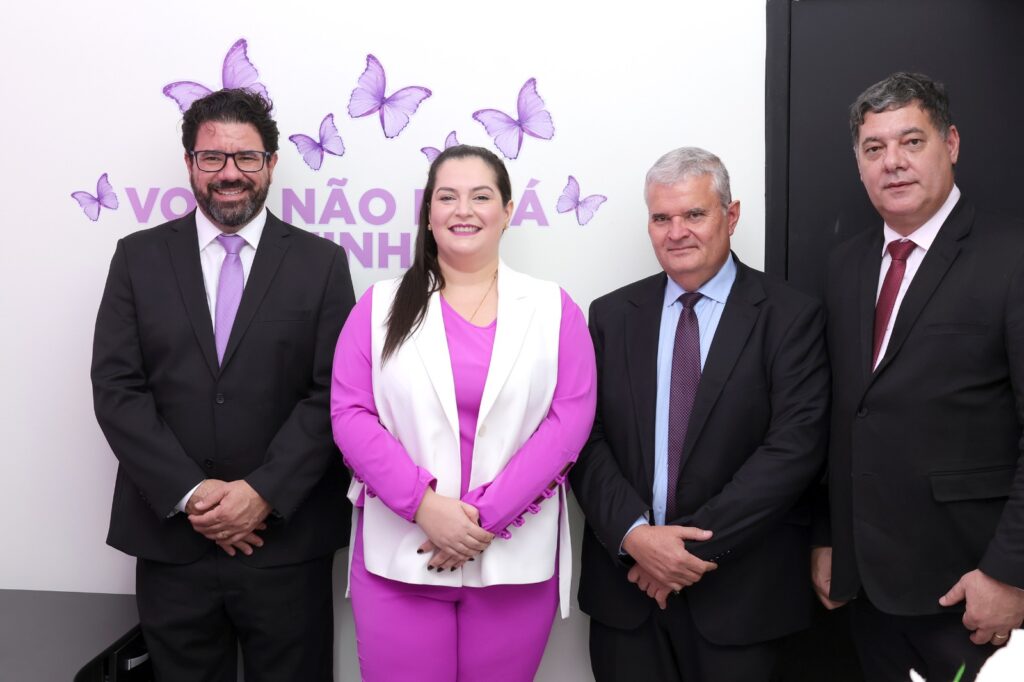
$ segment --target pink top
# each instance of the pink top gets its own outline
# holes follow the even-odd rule
[[[581,310],[563,290],[558,357],[557,382],[547,417],[493,481],[467,491],[472,463],[473,438],[498,321],[480,328],[465,321],[442,299],[442,312],[451,360],[459,422],[462,475],[462,500],[478,508],[482,528],[508,538],[507,526],[524,524],[524,512],[539,512],[539,503],[555,494],[591,431],[596,401],[595,361],[593,347]],[[334,438],[355,478],[366,485],[366,495],[377,495],[395,513],[412,522],[427,486],[436,483],[433,475],[413,462],[400,442],[380,424],[373,396],[371,324],[372,288],[363,295],[350,314],[338,340],[335,354],[331,398],[331,412]]]

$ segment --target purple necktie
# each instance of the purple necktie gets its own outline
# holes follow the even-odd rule
[[[915,242],[908,240],[897,240],[890,243],[887,248],[891,261],[885,276],[876,305],[873,340],[872,368],[877,365],[882,344],[906,269],[906,260],[916,247]]]
[[[226,251],[219,278],[215,314],[215,337],[218,362],[222,363],[225,351],[244,287],[243,269],[239,253],[246,241],[238,235],[221,235],[216,238]]]
[[[666,524],[677,516],[676,490],[680,473],[683,449],[691,413],[701,376],[701,361],[699,327],[694,307],[703,294],[695,293],[683,293],[679,298],[683,306],[677,325],[674,342],[670,390],[667,463],[668,467],[666,505]]]

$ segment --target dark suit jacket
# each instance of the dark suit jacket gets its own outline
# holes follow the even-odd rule
[[[830,484],[833,557],[832,596],[840,600],[855,597],[861,585],[878,608],[897,615],[939,613],[938,599],[966,572],[978,568],[998,580],[1024,587],[1024,460],[1021,456],[1024,374],[1024,225],[983,213],[962,198],[939,232],[915,276],[900,307],[886,353],[876,372],[871,369],[873,321],[883,245],[881,229],[868,230],[838,247],[831,257],[826,292],[829,349],[833,368],[833,404],[830,452]]]
[[[332,438],[329,417],[329,389],[334,346],[354,299],[345,253],[334,244],[286,224],[269,214],[241,300],[222,365],[218,368],[211,317],[205,293],[194,214],[129,236],[118,242],[97,317],[92,366],[95,411],[100,425],[119,462],[108,539],[109,545],[138,557],[169,563],[191,563],[212,545],[192,529],[184,513],[168,517],[181,497],[204,478],[245,479],[272,507],[262,547],[240,560],[259,566],[282,565],[324,555],[347,543],[349,514],[345,495],[348,477]]]
[[[737,262],[738,272],[706,360],[685,441],[677,499],[681,516],[669,522],[713,530],[711,541],[686,543],[689,550],[701,558],[718,562],[719,568],[685,591],[695,622],[704,638],[721,645],[749,644],[785,635],[809,624],[812,603],[808,564],[809,508],[800,502],[824,463],[829,377],[823,337],[824,317],[818,302]],[[579,601],[582,609],[600,622],[613,627],[636,628],[657,604],[627,581],[628,566],[619,554],[620,543],[633,522],[652,507],[657,351],[666,275],[662,273],[635,283],[595,300],[589,313],[598,366],[598,408],[592,434],[571,474],[572,487],[586,516]]]

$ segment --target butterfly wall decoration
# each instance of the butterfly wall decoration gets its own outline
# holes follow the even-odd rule
[[[342,156],[345,152],[344,143],[334,123],[333,113],[328,113],[321,122],[318,140],[304,134],[296,134],[289,136],[289,140],[294,143],[308,166],[315,171],[320,169],[323,161],[325,152],[335,156]]]
[[[269,102],[269,96],[266,87],[258,81],[259,73],[249,60],[247,54],[247,41],[243,38],[235,42],[228,51],[222,66],[222,87],[226,89],[243,88],[258,94]],[[163,93],[177,103],[182,113],[186,112],[194,101],[212,93],[212,89],[194,81],[177,81],[163,87]]]
[[[575,211],[577,221],[580,226],[586,225],[594,216],[599,207],[607,200],[606,196],[598,194],[590,195],[581,199],[580,185],[574,176],[569,175],[567,184],[557,202],[556,209],[558,213],[564,213]]]
[[[373,54],[367,54],[367,65],[350,97],[348,112],[352,118],[359,118],[378,112],[382,128],[386,137],[390,139],[397,137],[408,124],[412,115],[423,101],[432,95],[431,90],[420,86],[407,86],[386,96],[386,74],[379,60]]]
[[[112,210],[118,209],[119,204],[118,199],[110,182],[107,173],[102,173],[97,182],[95,196],[85,191],[72,192],[71,197],[75,199],[88,218],[93,221],[97,221],[102,207]]]
[[[440,154],[442,150],[432,147],[425,147],[420,149],[427,159],[431,164]],[[460,144],[456,136],[456,131],[452,130],[448,135],[444,143],[444,150]]]
[[[551,140],[555,132],[551,115],[545,108],[544,102],[537,91],[535,78],[529,78],[521,88],[517,101],[517,118],[513,118],[504,112],[494,109],[482,109],[473,113],[473,118],[482,124],[487,132],[493,139],[496,146],[506,158],[513,160],[517,158],[520,152],[525,134],[540,139]]]

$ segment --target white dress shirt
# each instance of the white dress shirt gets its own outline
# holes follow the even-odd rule
[[[930,248],[943,224],[961,196],[960,190],[954,185],[945,202],[931,218],[907,236],[900,235],[886,223],[883,228],[884,236],[883,253],[876,293],[876,304],[892,259],[887,250],[891,242],[906,239],[913,241],[916,247],[906,259],[906,267],[884,335],[874,367],[875,369],[885,355],[892,331],[903,299],[927,252]]]

